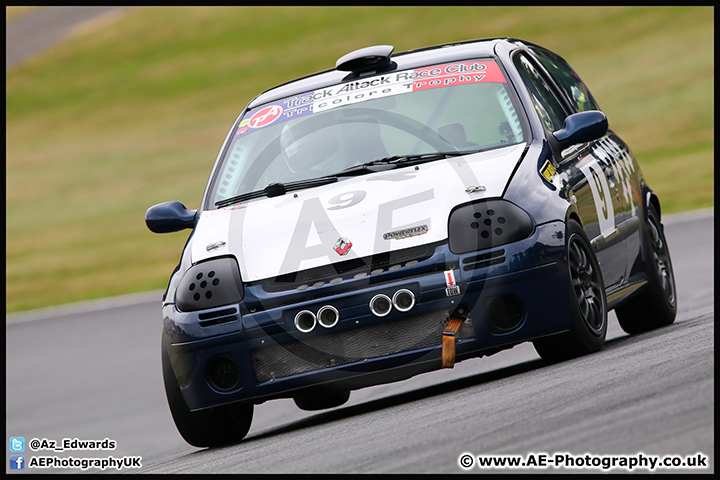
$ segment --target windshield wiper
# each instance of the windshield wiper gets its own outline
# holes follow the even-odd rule
[[[395,155],[374,160],[358,165],[350,167],[333,175],[338,176],[351,176],[377,172],[391,169],[403,164],[410,163],[418,163],[432,161],[457,156],[461,156],[484,151],[479,149],[471,150],[438,152],[415,154]],[[385,167],[390,165],[390,168],[381,168],[375,169],[370,167],[381,166]]]
[[[290,191],[324,185],[338,181],[338,177],[360,175],[392,169],[405,163],[426,162],[456,156],[461,156],[484,151],[477,149],[472,150],[437,152],[417,154],[396,155],[370,161],[359,165],[353,166],[331,175],[305,180],[286,183],[271,183],[263,189],[249,192],[216,202],[214,206],[223,207],[243,201],[265,196],[272,197],[283,195]],[[371,168],[376,166],[381,168]]]
[[[214,206],[223,207],[246,200],[257,198],[264,196],[271,197],[279,196],[291,191],[314,187],[336,182],[339,179],[335,176],[325,176],[312,179],[285,183],[272,183],[268,185],[263,189],[249,192],[216,202]]]

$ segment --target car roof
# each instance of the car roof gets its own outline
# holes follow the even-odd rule
[[[495,48],[498,43],[520,44],[533,45],[526,42],[506,37],[504,38],[493,38],[463,41],[431,46],[392,54],[391,59],[395,65],[386,71],[393,71],[411,69],[428,65],[473,58],[494,56]],[[259,105],[273,102],[283,98],[315,90],[348,81],[357,80],[363,76],[352,72],[339,71],[333,68],[296,79],[272,88],[257,96],[248,104],[248,108],[253,108]]]

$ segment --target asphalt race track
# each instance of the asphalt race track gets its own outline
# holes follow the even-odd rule
[[[130,8],[126,6],[55,6],[51,8],[40,8],[14,19],[6,24],[6,70],[47,49],[52,47],[74,33],[85,27],[101,26],[103,21],[108,21]]]
[[[490,357],[461,362],[452,369],[421,375],[407,381],[355,391],[345,406],[319,412],[301,412],[290,399],[271,401],[256,407],[254,423],[245,442],[223,448],[202,450],[186,445],[175,429],[164,397],[159,359],[160,317],[158,292],[9,316],[7,330],[7,435],[39,440],[115,440],[117,447],[111,451],[25,451],[26,463],[34,456],[89,458],[140,456],[142,468],[123,472],[161,473],[378,472],[463,472],[457,463],[461,454],[494,455],[560,454],[689,456],[700,453],[709,457],[707,469],[681,471],[691,473],[714,472],[714,346],[713,211],[709,210],[671,217],[665,229],[675,268],[680,310],[674,325],[632,338],[621,331],[612,313],[606,346],[600,353],[553,365],[542,362],[528,343]],[[512,472],[552,473],[558,470],[547,468]],[[581,472],[602,473],[598,468]],[[472,468],[477,474],[491,471]],[[80,471],[54,469],[37,471]]]

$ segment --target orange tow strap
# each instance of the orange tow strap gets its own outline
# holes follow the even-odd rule
[[[443,333],[442,350],[442,368],[453,368],[455,363],[455,335],[465,319],[452,317],[449,321]]]

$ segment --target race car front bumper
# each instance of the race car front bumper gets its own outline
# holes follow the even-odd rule
[[[261,402],[272,398],[291,397],[307,387],[330,384],[338,388],[352,389],[399,380],[421,373],[441,368],[442,335],[451,315],[466,318],[455,335],[457,360],[491,354],[529,340],[568,330],[570,297],[563,221],[535,226],[532,234],[524,240],[478,252],[455,256],[446,245],[436,246],[430,254],[418,261],[412,260],[367,276],[356,275],[352,281],[327,283],[312,290],[294,288],[291,292],[269,292],[260,284],[246,286],[244,302],[207,311],[181,312],[173,303],[163,306],[164,326],[163,342],[188,407],[193,410],[239,401]],[[329,306],[336,310],[340,318],[328,329],[319,323],[306,333],[298,329],[295,320],[300,312],[319,312]],[[414,305],[405,311],[408,301],[380,316],[370,308],[371,301],[380,294],[392,299],[398,291],[411,292]]]

